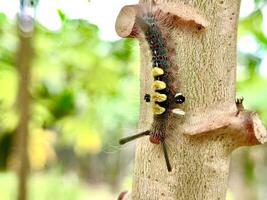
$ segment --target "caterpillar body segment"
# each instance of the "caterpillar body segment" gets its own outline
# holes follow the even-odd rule
[[[163,75],[164,74],[164,70],[161,68],[157,67],[153,67],[152,70],[152,75],[153,77],[157,77]]]
[[[156,115],[162,115],[166,112],[167,108],[165,105],[167,105],[167,103],[163,103],[168,100],[168,96],[166,92],[167,84],[165,80],[167,77],[164,70],[166,70],[169,66],[167,60],[167,52],[162,35],[162,33],[159,27],[158,27],[156,18],[154,14],[152,13],[148,13],[148,14],[144,16],[144,21],[148,22],[147,23],[147,27],[144,31],[145,36],[150,48],[152,59],[152,68],[151,72],[154,79],[152,86],[153,93],[152,96],[152,106],[153,114]]]
[[[154,115],[159,115],[163,114],[166,110],[165,108],[160,106],[156,103],[154,103],[152,107],[153,109]]]
[[[166,88],[166,83],[162,81],[156,80],[152,83],[152,89],[155,91],[162,90]]]
[[[165,94],[163,94],[156,92],[153,94],[152,95],[152,100],[155,102],[163,102],[167,100],[167,95]]]

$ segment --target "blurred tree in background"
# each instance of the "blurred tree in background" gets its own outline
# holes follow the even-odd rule
[[[118,191],[123,185],[129,183],[127,175],[132,168],[131,163],[133,156],[133,146],[127,146],[127,151],[121,151],[117,141],[126,132],[134,132],[137,124],[139,100],[139,82],[138,45],[132,40],[123,40],[112,42],[104,41],[99,38],[99,31],[97,27],[83,20],[70,20],[63,12],[58,11],[63,26],[57,31],[51,31],[37,23],[33,43],[35,51],[31,73],[31,113],[29,146],[28,150],[32,176],[30,180],[29,196],[31,200],[54,199],[114,199]],[[267,125],[267,66],[263,66],[264,60],[267,65],[267,0],[254,0],[255,8],[250,14],[240,19],[239,34],[239,53],[238,84],[237,88],[238,96],[244,96],[246,107],[258,112]],[[14,199],[15,177],[9,170],[13,163],[10,152],[12,147],[12,138],[17,127],[18,117],[14,107],[17,91],[17,83],[18,79],[15,67],[15,57],[18,40],[15,21],[8,19],[5,14],[0,14],[0,152],[0,190],[0,200],[7,200]],[[237,151],[233,157],[230,185],[230,190],[234,195],[228,199],[244,200],[249,199],[266,199],[267,193],[264,189],[267,179],[267,150],[265,146],[248,149],[244,148]],[[263,22],[265,15],[265,27]]]
[[[118,189],[121,174],[125,168],[125,164],[121,160],[117,142],[126,129],[135,129],[138,112],[138,75],[137,60],[133,49],[136,45],[130,40],[114,42],[105,42],[100,40],[97,27],[82,20],[68,20],[63,13],[59,11],[63,26],[59,31],[51,32],[37,23],[33,44],[35,51],[31,76],[31,114],[29,148],[29,158],[32,171],[49,170],[58,170],[59,174],[76,173],[85,181],[91,183],[109,183],[114,189]],[[2,170],[7,170],[13,162],[10,152],[12,147],[12,138],[16,129],[18,118],[14,105],[16,97],[18,77],[14,65],[17,41],[15,21],[9,21],[4,14],[0,14],[1,39],[0,50],[0,109],[1,113],[0,120],[0,166]]]

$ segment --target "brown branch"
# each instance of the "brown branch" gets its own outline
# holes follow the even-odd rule
[[[267,134],[266,130],[257,114],[252,111],[244,110],[243,106],[237,101],[237,111],[228,113],[223,112],[219,112],[216,110],[208,110],[211,115],[207,115],[199,114],[187,119],[190,122],[195,122],[186,124],[186,127],[181,127],[185,135],[189,135],[194,136],[192,135],[212,134],[216,133],[217,134],[225,134],[231,136],[231,142],[235,147],[256,145],[265,143],[267,140]],[[219,130],[224,130],[223,132]]]
[[[134,37],[135,33],[137,28],[135,22],[135,18],[137,13],[138,5],[127,5],[122,8],[117,18],[115,26],[116,31],[119,36],[124,38],[127,37]]]

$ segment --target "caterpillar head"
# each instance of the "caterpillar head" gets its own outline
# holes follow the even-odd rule
[[[151,133],[150,134],[149,139],[151,143],[156,144],[160,144],[161,140],[161,135],[159,133],[153,132]]]

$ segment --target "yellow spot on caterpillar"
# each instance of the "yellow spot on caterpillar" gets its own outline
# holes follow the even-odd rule
[[[157,104],[154,103],[152,107],[153,111],[155,115],[159,115],[164,113],[166,109],[162,107]]]
[[[166,88],[166,83],[165,82],[156,80],[156,82],[155,80],[152,84],[152,89],[155,90],[161,90]]]
[[[156,91],[153,95],[152,93],[152,98],[154,102],[163,102],[167,100],[167,96],[165,94],[161,94],[157,92]]]
[[[164,74],[164,73],[163,69],[158,67],[154,67],[152,70],[152,73],[153,77],[159,76]]]

